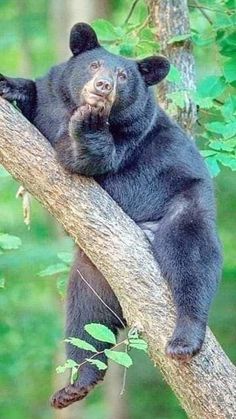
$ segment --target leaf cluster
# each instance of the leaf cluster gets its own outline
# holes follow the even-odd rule
[[[85,358],[84,361],[79,364],[69,358],[62,366],[58,366],[56,372],[62,373],[69,369],[71,372],[71,383],[78,379],[81,366],[87,363],[94,365],[100,370],[104,370],[107,369],[107,364],[99,359],[99,355],[103,354],[107,360],[110,360],[128,369],[133,363],[131,356],[127,352],[134,348],[142,351],[147,352],[147,343],[139,337],[137,331],[134,333],[132,329],[128,334],[127,338],[121,342],[117,343],[115,334],[105,325],[97,323],[92,323],[85,325],[84,330],[94,339],[101,342],[105,342],[111,345],[111,349],[105,349],[100,351],[93,345],[85,340],[75,337],[69,337],[64,341],[81,349],[92,353],[91,357]],[[117,348],[122,346],[124,350],[116,350]]]

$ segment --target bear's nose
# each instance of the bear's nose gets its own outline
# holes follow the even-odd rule
[[[99,78],[95,79],[94,84],[95,89],[97,93],[103,96],[108,96],[111,92],[114,86],[112,79],[104,77],[103,78]]]

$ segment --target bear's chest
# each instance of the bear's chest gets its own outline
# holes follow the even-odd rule
[[[95,177],[95,179],[108,193],[118,204],[134,221],[139,222],[149,220],[155,220],[163,216],[163,212],[170,198],[168,191],[168,188],[164,188],[159,179],[158,173],[156,172],[141,168],[137,168],[134,170],[127,171],[123,173],[111,174],[105,176]]]

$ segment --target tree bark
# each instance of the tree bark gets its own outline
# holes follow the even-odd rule
[[[149,345],[149,352],[154,364],[159,366],[165,378],[177,395],[183,407],[191,418],[211,419],[232,418],[236,416],[236,370],[208,328],[202,352],[189,363],[182,364],[166,357],[164,351],[165,346],[173,330],[175,319],[175,310],[167,284],[161,276],[156,262],[153,257],[150,245],[143,233],[137,226],[118,206],[101,187],[89,178],[68,174],[56,161],[54,151],[45,138],[8,103],[0,98],[0,162],[31,194],[35,196],[63,226],[103,274],[112,287],[120,302],[129,325],[136,324],[143,333]]]
[[[150,10],[150,14],[152,22],[156,29],[156,34],[157,40],[160,45],[162,54],[169,58],[171,63],[180,71],[182,78],[180,84],[172,83],[165,81],[161,83],[158,90],[159,96],[158,98],[164,108],[171,112],[173,117],[181,124],[184,129],[191,133],[197,117],[196,106],[192,100],[190,91],[196,90],[195,81],[195,69],[194,58],[192,54],[192,44],[189,38],[180,42],[168,43],[172,38],[179,35],[186,35],[190,34],[190,30],[188,10],[187,0],[146,0]],[[169,93],[178,92],[183,90],[184,107],[180,108],[172,105],[166,95]]]

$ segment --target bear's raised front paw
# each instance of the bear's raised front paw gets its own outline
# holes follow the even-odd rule
[[[173,359],[185,362],[190,361],[193,356],[197,354],[200,350],[202,346],[202,340],[196,339],[191,340],[186,337],[173,337],[169,342],[167,345],[166,350],[166,355]]]
[[[93,385],[85,387],[86,386],[82,386],[72,385],[71,384],[63,388],[55,393],[51,398],[50,402],[52,407],[59,409],[65,408],[66,407],[75,402],[83,399],[89,392],[93,387]]]
[[[108,129],[109,123],[108,124],[109,110],[105,107],[101,108],[93,107],[87,104],[77,109],[71,118],[70,123],[70,129],[72,134],[83,133],[83,134],[90,133],[94,133]]]

